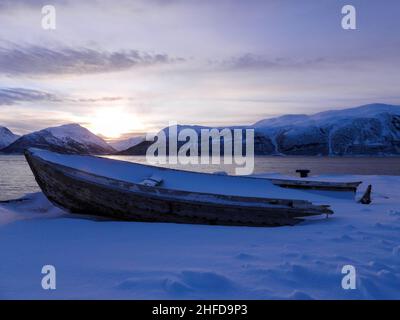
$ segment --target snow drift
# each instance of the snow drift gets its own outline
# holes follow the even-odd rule
[[[373,203],[367,207],[349,199],[331,197],[331,203],[336,213],[333,217],[321,221],[307,221],[296,227],[264,228],[232,227],[154,223],[120,222],[94,220],[90,217],[71,215],[51,205],[41,193],[26,195],[23,200],[0,204],[0,298],[5,299],[283,299],[400,299],[400,268],[400,204],[398,194],[400,187],[400,176],[321,176],[320,179],[340,181],[353,180],[364,180],[363,191],[368,183],[373,185]],[[49,291],[41,289],[41,267],[46,264],[53,264],[57,271],[57,289]],[[356,290],[344,290],[341,285],[343,265],[354,265],[356,272]]]

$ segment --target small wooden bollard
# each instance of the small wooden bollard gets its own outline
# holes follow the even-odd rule
[[[372,202],[371,198],[372,186],[370,185],[369,184],[364,194],[358,202],[362,204],[370,204]]]
[[[299,173],[301,178],[305,178],[309,176],[308,175],[310,172],[310,170],[306,169],[299,169],[295,171],[297,172],[295,173]]]

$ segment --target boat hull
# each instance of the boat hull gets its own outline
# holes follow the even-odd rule
[[[307,201],[297,200],[253,198],[199,193],[151,187],[95,175],[82,171],[47,161],[27,151],[25,155],[37,182],[48,199],[56,205],[68,210],[72,213],[87,214],[122,220],[154,222],[166,222],[223,225],[261,226],[272,226],[293,225],[301,221],[301,217],[334,213],[326,206],[316,206]]]

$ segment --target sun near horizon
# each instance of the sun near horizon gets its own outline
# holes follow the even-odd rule
[[[125,135],[132,132],[142,131],[146,131],[146,127],[142,121],[135,115],[127,111],[123,108],[103,108],[96,111],[92,116],[87,118],[84,126],[93,133],[97,135],[100,135],[106,139],[111,140],[121,138]]]

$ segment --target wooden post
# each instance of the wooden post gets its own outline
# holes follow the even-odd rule
[[[295,173],[299,173],[301,178],[309,177],[308,176],[308,175],[310,172],[310,170],[306,169],[299,169],[295,171],[297,172]]]
[[[372,187],[373,186],[369,185],[368,186],[364,194],[358,202],[362,204],[370,204],[372,201],[371,197]]]

